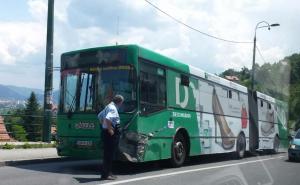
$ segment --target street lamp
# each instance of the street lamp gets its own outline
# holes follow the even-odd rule
[[[258,23],[257,24],[255,28],[254,42],[253,53],[253,59],[252,68],[251,83],[251,89],[253,92],[254,88],[254,80],[255,62],[256,46],[256,31],[258,28],[262,28],[267,27],[269,31],[272,28],[270,27],[280,26],[280,24],[276,23],[270,25],[269,23],[265,21],[262,21]],[[258,25],[263,24],[265,25],[260,26]]]

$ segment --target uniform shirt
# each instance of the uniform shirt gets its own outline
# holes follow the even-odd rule
[[[103,123],[103,119],[106,119],[112,122],[112,127],[114,127],[114,129],[117,124],[120,124],[120,120],[117,108],[114,102],[112,102],[106,106],[98,115],[98,118],[101,122],[102,120],[102,127],[103,129],[107,129],[107,125]]]

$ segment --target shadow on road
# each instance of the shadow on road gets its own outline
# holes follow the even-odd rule
[[[100,178],[101,165],[99,160],[80,160],[78,161],[54,162],[37,164],[14,166],[17,168],[39,171],[44,172],[65,174],[80,175],[99,175]],[[113,173],[117,175],[131,175],[160,170],[171,168],[167,160],[158,161],[141,163],[117,162],[113,163]],[[184,166],[185,167],[193,166],[197,165],[213,163],[227,161],[237,161],[232,156],[232,154],[215,154],[213,155],[204,155],[196,157],[191,157]],[[82,179],[78,178],[78,181],[93,181],[98,179]],[[251,158],[256,156],[247,154],[245,158]]]
[[[82,178],[76,177],[73,179],[75,179],[80,183],[86,183],[98,181],[102,180],[99,178]]]
[[[284,160],[289,163],[300,163],[300,160],[292,160],[292,161],[288,159]]]

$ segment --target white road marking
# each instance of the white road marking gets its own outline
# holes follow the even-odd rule
[[[131,179],[123,180],[112,182],[110,182],[102,184],[97,184],[100,185],[112,185],[128,183],[138,181],[150,179],[155,178],[170,176],[181,174],[190,173],[201,171],[214,169],[228,167],[240,165],[246,164],[259,162],[276,159],[286,157],[284,156],[280,156],[278,157],[274,157],[263,159],[256,160],[243,162],[236,163],[223,165],[208,167],[195,169],[180,171],[163,174],[153,175],[141,177]]]

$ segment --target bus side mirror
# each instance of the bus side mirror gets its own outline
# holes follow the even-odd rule
[[[288,141],[292,141],[293,139],[294,138],[290,135],[288,135]]]

